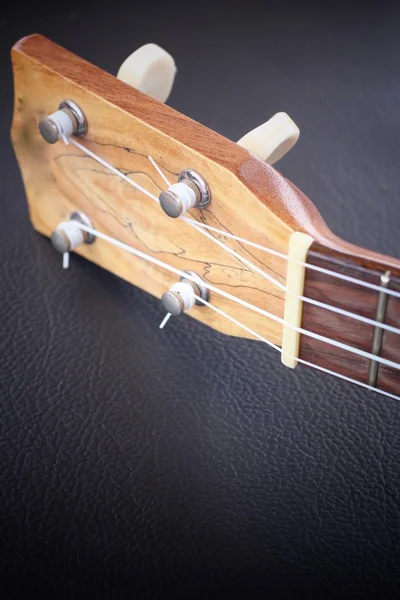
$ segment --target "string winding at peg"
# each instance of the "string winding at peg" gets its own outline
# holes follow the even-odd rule
[[[69,262],[70,252],[85,241],[85,234],[77,225],[77,220],[69,220],[71,221],[62,222],[57,226],[56,230],[52,233],[51,240],[53,247],[62,254],[62,263],[63,269],[69,269]]]
[[[178,316],[184,312],[190,310],[196,303],[203,307],[203,304],[197,302],[195,298],[200,297],[208,301],[209,294],[202,279],[199,275],[192,271],[188,271],[181,277],[180,281],[172,285],[170,289],[162,295],[161,301],[167,313],[159,328],[163,328],[171,316]],[[188,276],[194,277],[194,280],[188,278]]]
[[[90,220],[84,213],[78,212],[74,212],[71,216],[70,220],[61,222],[52,233],[51,238],[51,242],[55,250],[61,254],[62,254],[62,265],[64,269],[69,269],[70,252],[83,243],[90,244],[95,241],[95,234],[83,231],[77,224],[82,224],[92,227],[92,224]]]

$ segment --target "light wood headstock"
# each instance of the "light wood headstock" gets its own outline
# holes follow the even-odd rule
[[[194,273],[209,292],[209,304],[194,305],[193,288],[173,288],[167,302],[188,303],[189,314],[219,331],[231,335],[261,338],[281,350],[282,362],[293,368],[299,361],[398,399],[399,372],[398,341],[400,318],[400,261],[356,247],[332,235],[311,202],[269,164],[284,154],[298,138],[298,129],[283,113],[234,143],[132,87],[137,86],[161,100],[167,99],[175,73],[174,59],[153,45],[142,48],[122,65],[117,79],[37,34],[20,40],[12,50],[15,90],[15,99],[12,139],[23,177],[33,227],[46,236],[52,236],[53,245],[61,252],[68,228],[79,228],[75,252],[160,298],[177,283],[182,272]],[[201,176],[212,197],[207,206],[193,206],[202,199],[197,186],[185,180],[184,195],[191,207],[181,219],[167,216],[161,207],[172,203],[167,212],[176,211],[172,191],[183,171],[189,169]],[[61,121],[48,119],[66,99],[78,106],[87,120],[81,137],[66,135],[66,129],[80,121],[68,102]],[[82,225],[70,225],[71,214],[78,212],[95,228],[94,243],[83,243]],[[42,138],[61,138],[54,144],[48,143]]]
[[[178,175],[185,168],[193,169],[204,177],[211,190],[212,201],[205,209],[194,208],[185,216],[271,249],[286,256],[294,232],[301,232],[307,236],[296,246],[297,260],[304,260],[310,241],[333,238],[312,203],[274,168],[243,147],[247,141],[252,149],[257,148],[257,131],[235,143],[212,131],[58,46],[40,35],[34,35],[23,39],[14,46],[12,53],[15,87],[15,102],[12,139],[23,177],[33,226],[44,235],[50,236],[60,222],[68,220],[74,211],[81,211],[89,217],[97,231],[105,233],[182,271],[194,271],[210,284],[281,318],[285,309],[285,292],[180,219],[172,219],[163,213],[158,203],[132,187],[71,144],[67,146],[61,141],[49,145],[40,134],[38,126],[41,119],[57,110],[61,101],[68,99],[78,104],[86,116],[89,129],[79,142],[158,198],[167,185],[150,160],[150,155],[170,183],[176,183]],[[177,276],[98,239],[92,244],[81,244],[75,249],[80,255],[160,298],[177,280]],[[213,304],[275,344],[282,345],[283,330],[281,322],[265,319],[226,298],[212,294]],[[285,285],[288,280],[288,261],[210,231],[214,238],[220,240],[258,268]],[[189,314],[218,330],[231,335],[247,336],[246,332],[207,307],[195,306]],[[291,306],[290,313],[298,311],[299,307]],[[168,86],[160,94],[168,95]]]

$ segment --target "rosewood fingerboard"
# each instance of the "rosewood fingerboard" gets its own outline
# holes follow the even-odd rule
[[[304,296],[371,319],[376,319],[379,292],[311,269],[307,267],[305,281]],[[374,326],[308,303],[303,303],[303,311],[302,328],[341,342],[355,348],[371,353],[373,344]],[[315,241],[308,252],[307,263],[377,285],[381,285],[380,276],[387,271],[391,271],[389,288],[400,292],[400,273],[382,263],[349,256],[339,251],[335,251]],[[300,347],[300,358],[304,360],[367,384],[371,360],[304,335],[302,335]],[[400,370],[379,364],[376,387],[396,395],[400,393]],[[394,333],[384,331],[380,356],[396,362],[400,362],[400,337]],[[400,328],[400,298],[389,296],[384,323]]]
[[[377,387],[384,390],[389,391],[394,390],[394,393],[400,394],[400,371],[393,369],[381,364],[378,372]],[[400,337],[396,334],[385,330],[383,337],[381,356],[390,360],[400,362]],[[399,328],[400,322],[400,298],[390,296],[388,299],[385,322],[389,325]],[[400,278],[391,278],[390,288],[400,292]]]

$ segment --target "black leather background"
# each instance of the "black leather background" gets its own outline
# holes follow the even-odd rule
[[[65,5],[11,7],[0,9],[1,112],[0,325],[1,528],[0,587],[7,599],[249,598],[398,598],[400,579],[400,473],[400,404],[306,369],[287,371],[273,352],[258,343],[224,337],[185,317],[171,321],[162,333],[157,329],[163,314],[158,301],[75,256],[67,273],[47,240],[31,230],[20,176],[8,137],[13,103],[9,48],[19,37],[37,30],[112,73],[133,49],[151,40],[172,52],[180,69],[170,103],[179,110],[235,140],[279,110],[287,110],[302,129],[300,141],[278,168],[312,198],[335,232],[359,244],[399,257],[400,199],[399,151],[400,129],[400,59],[399,12],[389,2],[340,8],[337,3],[307,9],[282,3],[178,4],[159,2],[88,4],[73,1]]]

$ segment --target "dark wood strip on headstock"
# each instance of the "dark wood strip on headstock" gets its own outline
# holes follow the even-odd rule
[[[375,320],[379,293],[374,290],[307,268],[305,280],[304,296],[311,298],[371,319]],[[302,328],[341,342],[355,348],[371,353],[374,329],[371,325],[304,302]],[[300,358],[367,384],[370,363],[369,359],[357,355],[303,335],[300,346]],[[373,261],[359,260],[355,257],[327,248],[320,243],[314,242],[311,247],[307,259],[307,263],[359,279],[380,286],[380,276],[389,269],[386,264]],[[394,394],[400,394],[400,371],[379,364],[377,387]],[[400,363],[399,335],[385,331],[383,336],[381,356]],[[385,322],[400,328],[400,298],[389,297]],[[389,288],[400,290],[400,273],[392,269]]]

